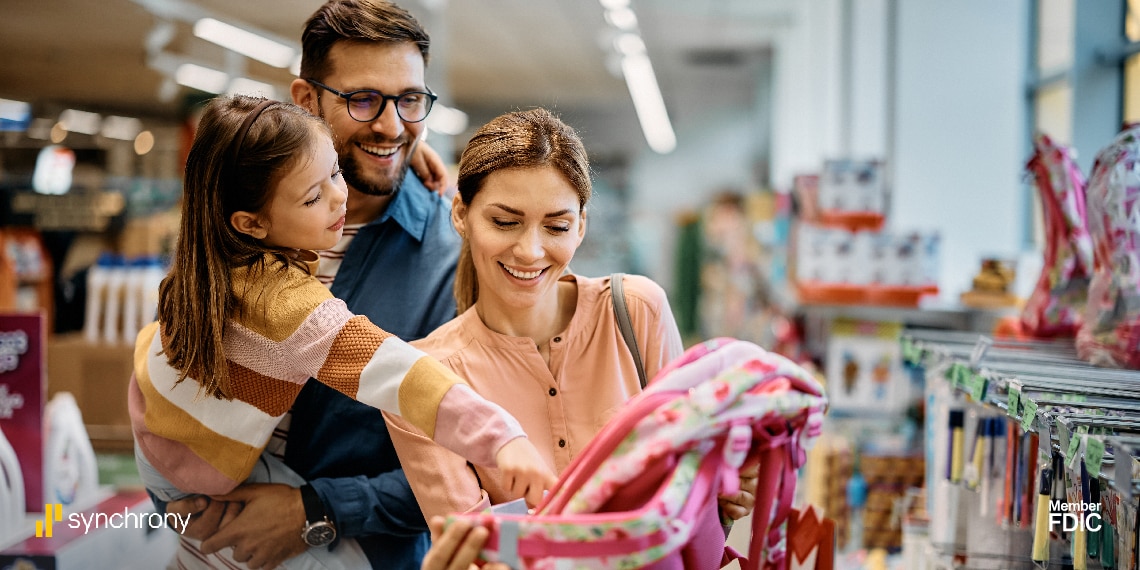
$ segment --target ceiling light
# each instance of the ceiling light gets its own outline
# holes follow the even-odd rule
[[[149,131],[142,131],[134,138],[134,149],[137,155],[141,156],[146,154],[153,149],[155,141],[153,134]]]
[[[102,119],[99,114],[71,109],[67,109],[61,113],[59,123],[61,127],[67,131],[91,135],[93,135],[99,132]]]
[[[0,131],[25,131],[32,121],[31,105],[26,102],[4,99],[0,98]]]
[[[106,138],[129,141],[134,140],[137,135],[141,130],[141,122],[138,118],[115,116],[109,116],[104,119],[100,133]]]
[[[645,137],[651,149],[660,154],[666,154],[676,149],[676,140],[652,66],[648,57],[644,54],[627,55],[623,58],[622,69]]]
[[[184,63],[179,65],[175,73],[175,81],[182,85],[210,93],[222,93],[226,88],[229,82],[229,76],[223,72],[191,63]]]
[[[623,8],[629,8],[630,0],[599,0],[601,5],[608,10],[613,10]]]
[[[431,114],[427,117],[427,125],[429,129],[442,134],[455,136],[462,133],[468,127],[468,115],[462,111],[437,103],[432,108]]]
[[[605,18],[608,23],[618,29],[628,31],[636,29],[638,22],[636,15],[633,11],[627,7],[606,10],[605,14]]]
[[[212,18],[203,18],[194,23],[193,32],[195,36],[275,67],[286,68],[292,63],[295,56],[295,50],[289,46]]]
[[[230,95],[239,94],[253,96],[259,96],[276,100],[276,89],[270,84],[254,80],[244,77],[235,77],[230,83],[226,93]]]
[[[644,42],[640,36],[635,33],[623,33],[614,39],[614,46],[618,53],[626,56],[633,55],[645,55],[646,49]]]

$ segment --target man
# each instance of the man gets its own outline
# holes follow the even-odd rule
[[[302,36],[303,51],[300,77],[291,84],[293,102],[326,119],[336,135],[340,163],[350,190],[344,240],[329,252],[322,252],[320,276],[354,313],[367,315],[374,323],[406,340],[421,338],[456,315],[451,293],[459,241],[449,221],[449,206],[407,171],[425,130],[424,120],[434,99],[424,81],[429,51],[428,35],[408,12],[383,0],[330,0],[310,17]],[[296,401],[287,429],[284,462],[310,483],[302,490],[279,484],[249,484],[207,503],[203,497],[169,504],[166,511],[199,513],[185,534],[203,539],[201,555],[233,546],[233,558],[254,568],[271,567],[310,548],[342,538],[355,538],[374,568],[418,568],[429,545],[428,528],[400,466],[381,413],[316,382],[309,382]],[[310,532],[308,545],[302,538],[302,530]]]

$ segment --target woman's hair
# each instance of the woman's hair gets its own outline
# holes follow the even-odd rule
[[[327,124],[293,104],[240,96],[216,98],[207,103],[186,162],[179,234],[170,269],[160,286],[157,318],[162,324],[168,362],[180,372],[179,383],[188,376],[198,381],[210,397],[232,398],[223,343],[226,321],[241,309],[231,283],[233,269],[262,267],[266,253],[276,255],[285,265],[291,262],[284,253],[270,249],[252,237],[236,230],[230,223],[231,214],[240,211],[259,213],[268,205],[278,181],[300,160],[311,155],[319,139],[317,133],[332,136]]]
[[[460,158],[458,180],[458,194],[464,205],[470,206],[476,194],[480,191],[487,176],[499,170],[545,167],[552,167],[562,174],[578,194],[580,206],[583,210],[591,195],[591,180],[586,150],[578,134],[548,110],[537,108],[503,114],[481,127],[467,144]],[[462,313],[474,304],[478,296],[478,282],[468,239],[464,236],[458,263],[454,291],[458,312]]]
[[[302,34],[302,61],[300,77],[322,81],[330,72],[328,58],[329,51],[337,42],[392,44],[408,42],[416,45],[423,57],[425,65],[428,63],[430,40],[426,31],[409,12],[386,0],[329,0],[310,17]]]

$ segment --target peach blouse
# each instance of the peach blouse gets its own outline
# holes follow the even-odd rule
[[[439,360],[459,376],[466,379],[475,392],[507,409],[517,420],[554,472],[561,473],[600,429],[640,388],[634,360],[622,337],[613,314],[610,277],[592,278],[568,275],[561,279],[578,282],[576,310],[566,330],[551,339],[549,368],[531,338],[506,336],[486,328],[473,307],[413,345]],[[386,414],[389,430],[409,482],[426,517],[460,511],[478,510],[507,500],[497,470],[479,467],[476,474],[462,457],[440,447],[402,419]],[[683,352],[680,336],[663,288],[644,276],[627,275],[624,281],[627,304],[647,375],[651,380],[658,370]]]

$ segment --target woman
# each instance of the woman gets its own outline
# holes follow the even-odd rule
[[[460,160],[457,196],[453,200],[452,221],[463,241],[454,289],[460,316],[414,344],[469,381],[476,392],[513,413],[552,470],[560,474],[610,418],[641,388],[634,359],[613,316],[610,278],[587,278],[568,272],[569,265],[586,232],[586,205],[592,192],[586,150],[575,132],[544,108],[503,114],[480,129],[467,145]],[[476,510],[508,500],[509,483],[496,469],[476,468],[408,428],[406,422],[390,417],[390,430],[406,474],[426,517]],[[625,276],[625,297],[647,378],[652,378],[663,366],[683,352],[682,342],[664,291],[647,277]],[[741,495],[722,498],[722,513],[734,520],[750,511],[755,479],[749,479]]]

